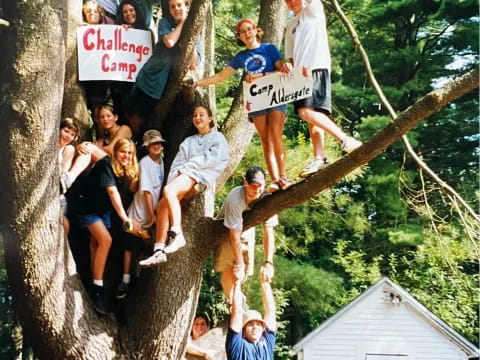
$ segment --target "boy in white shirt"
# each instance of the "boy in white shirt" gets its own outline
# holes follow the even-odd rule
[[[331,103],[330,54],[324,9],[320,0],[285,0],[288,8],[295,14],[295,18],[287,27],[285,37],[285,56],[287,60],[283,65],[282,72],[289,73],[293,67],[304,67],[312,70],[312,74],[314,81],[311,97],[294,102],[295,112],[308,124],[314,150],[314,157],[306,166],[299,176],[305,178],[311,175],[326,166],[327,162],[324,152],[324,132],[326,131],[341,143],[342,150],[348,153],[358,148],[362,143],[355,139],[346,135],[331,119]]]
[[[136,231],[130,231],[125,237],[125,248],[123,266],[123,279],[117,290],[117,298],[121,299],[126,297],[130,280],[130,270],[132,254],[138,247],[139,240],[137,237],[145,239],[150,237],[146,229],[150,228],[156,221],[156,216],[155,212],[161,193],[164,176],[164,165],[162,157],[163,145],[164,140],[160,132],[156,130],[147,130],[143,137],[143,146],[147,148],[148,154],[141,159],[139,163],[139,187],[134,196],[134,199],[128,210],[128,217],[140,225],[140,230]]]

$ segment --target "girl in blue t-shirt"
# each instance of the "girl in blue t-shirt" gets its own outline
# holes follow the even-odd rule
[[[251,82],[267,73],[280,70],[282,64],[280,52],[275,45],[260,42],[262,31],[251,19],[243,19],[237,23],[235,30],[238,42],[247,48],[239,53],[231,60],[229,65],[213,76],[195,82],[193,86],[205,86],[224,81],[235,73],[239,69],[244,69],[246,73],[245,81]],[[266,191],[272,192],[290,187],[293,183],[286,175],[286,155],[282,137],[283,130],[286,119],[286,104],[249,113],[249,120],[253,122],[259,134],[264,152],[265,161],[272,181]]]

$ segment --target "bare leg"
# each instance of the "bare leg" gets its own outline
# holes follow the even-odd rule
[[[318,127],[311,124],[307,124],[309,125],[309,130],[312,144],[313,148],[314,158],[317,159],[325,159],[324,145],[324,141],[325,131]]]
[[[106,262],[111,245],[112,241],[111,235],[106,227],[102,221],[98,221],[88,226],[88,229],[91,235],[91,246],[90,248],[94,251],[93,255],[92,278],[95,280],[103,280],[103,276]]]
[[[224,294],[227,299],[227,301],[230,305],[232,302],[233,292],[233,288],[235,280],[235,278],[233,274],[233,267],[231,270],[227,270],[221,273],[221,283]]]
[[[78,176],[87,168],[92,161],[96,162],[108,154],[97,146],[91,143],[82,143],[81,147],[83,147],[89,152],[84,152],[80,151],[75,159],[73,164],[71,168],[68,172],[69,177],[72,183],[73,183]]]
[[[270,138],[269,133],[267,115],[259,115],[261,116],[254,117],[253,121],[259,135],[262,145],[264,156],[265,162],[272,181],[277,181],[280,175],[278,165],[275,156],[274,148]]]
[[[299,109],[298,114],[302,119],[310,124],[315,125],[319,127],[327,132],[334,137],[337,141],[342,142],[346,138],[346,134],[324,113],[317,111],[310,107],[304,107]]]
[[[123,262],[123,274],[130,274],[131,261],[132,257],[132,252],[128,250],[126,250],[124,251]]]
[[[268,125],[269,143],[272,144],[273,151],[273,155],[275,158],[276,172],[281,176],[286,176],[286,154],[284,145],[282,137],[286,118],[285,114],[282,111],[274,110],[269,112],[267,121]]]
[[[66,216],[62,216],[63,222],[63,227],[65,235],[68,235],[70,227],[70,223],[68,218]]]
[[[155,244],[166,244],[167,235],[170,225],[168,204],[166,198],[162,197],[159,202],[157,206],[156,213],[156,221]]]
[[[171,227],[180,231],[181,233],[181,219],[182,219],[180,202],[187,193],[192,190],[196,182],[191,178],[185,174],[181,174],[168,184],[165,187],[163,191],[164,198],[166,198],[172,222],[171,223]]]

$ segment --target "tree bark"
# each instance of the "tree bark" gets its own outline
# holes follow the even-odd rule
[[[82,3],[79,1],[66,1],[67,11],[67,29],[65,37],[66,41],[66,64],[62,108],[61,117],[74,117],[79,120],[81,128],[81,137],[85,139],[88,133],[89,121],[89,115],[86,103],[85,93],[82,86],[78,83],[78,69],[77,40],[76,31],[78,26],[82,21]]]
[[[117,343],[109,325],[112,321],[99,319],[93,312],[81,283],[75,273],[75,266],[67,243],[62,235],[59,206],[58,164],[56,160],[56,147],[64,86],[65,66],[60,60],[52,65],[52,59],[65,59],[66,51],[64,37],[66,27],[65,2],[59,0],[27,2],[10,2],[4,10],[13,23],[2,37],[6,56],[2,56],[2,68],[10,68],[7,73],[2,73],[2,94],[0,131],[2,152],[1,162],[8,175],[0,177],[1,229],[4,245],[7,269],[14,299],[14,306],[28,338],[38,357],[47,359],[64,358],[80,358],[87,354],[91,358],[104,358],[116,353]]]

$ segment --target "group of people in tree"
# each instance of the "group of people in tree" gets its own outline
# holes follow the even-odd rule
[[[73,118],[61,121],[58,146],[62,191],[61,200],[64,217],[64,230],[68,234],[71,222],[78,228],[86,228],[90,236],[90,260],[93,285],[91,293],[95,310],[104,315],[109,311],[106,301],[103,280],[107,258],[113,241],[112,234],[119,234],[124,244],[123,275],[117,290],[117,299],[126,298],[131,280],[132,252],[137,252],[143,240],[154,238],[152,254],[139,262],[141,267],[152,267],[162,263],[188,243],[182,229],[181,201],[206,190],[214,191],[216,180],[225,168],[229,159],[228,142],[216,128],[211,110],[205,105],[195,106],[191,120],[198,133],[185,139],[180,145],[166,177],[162,157],[164,139],[157,129],[145,129],[154,107],[162,97],[171,68],[178,55],[177,45],[189,8],[188,0],[169,0],[169,12],[158,23],[158,41],[154,46],[153,54],[140,71],[135,83],[100,81],[84,82],[87,101],[95,126],[95,141],[82,143],[75,149],[72,143],[78,139],[79,129]],[[263,223],[264,262],[260,269],[261,289],[265,316],[249,309],[240,286],[253,272],[254,228],[244,229],[242,214],[269,193],[289,188],[294,182],[287,176],[285,147],[281,138],[287,116],[285,104],[274,107],[248,113],[248,118],[255,126],[260,137],[270,181],[261,167],[252,166],[247,171],[242,185],[233,189],[226,198],[219,216],[229,231],[229,240],[220,244],[214,252],[214,269],[222,273],[221,284],[231,311],[231,317],[226,343],[226,352],[229,359],[272,359],[276,336],[275,305],[271,285],[274,274],[274,227],[279,223],[276,215]],[[223,81],[240,69],[245,71],[244,81],[250,82],[276,71],[288,73],[294,66],[311,69],[314,81],[312,97],[294,102],[295,112],[308,123],[315,155],[298,176],[306,178],[327,165],[323,142],[325,130],[339,141],[343,150],[349,153],[362,144],[343,132],[331,119],[330,72],[330,58],[323,5],[319,0],[285,0],[287,6],[296,16],[287,28],[284,59],[275,45],[261,42],[262,30],[250,19],[239,20],[234,30],[238,42],[246,48],[238,53],[225,68],[215,75],[192,82],[191,87],[206,86]],[[151,4],[140,0],[86,0],[82,6],[85,24],[122,24],[125,28],[150,29],[153,25]],[[195,69],[200,59],[199,38],[188,68]],[[197,353],[209,360],[212,354],[196,347]],[[138,161],[136,151],[142,146],[147,154]],[[113,99],[113,106],[104,104],[108,95]]]

